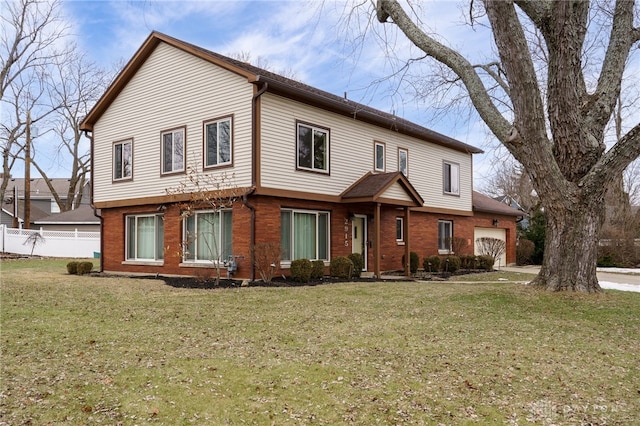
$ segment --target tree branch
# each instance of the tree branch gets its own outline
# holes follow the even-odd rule
[[[377,18],[380,22],[385,23],[389,17],[413,43],[427,54],[450,68],[463,82],[474,106],[483,120],[501,142],[511,145],[508,139],[512,126],[502,115],[491,100],[482,81],[469,61],[456,51],[438,42],[424,33],[409,17],[396,0],[378,0],[376,7]]]
[[[608,45],[596,90],[588,99],[583,113],[599,127],[603,127],[609,120],[620,93],[622,77],[632,45],[639,40],[640,36],[639,30],[633,28],[633,18],[634,2],[619,0],[616,4],[613,16],[613,22]]]

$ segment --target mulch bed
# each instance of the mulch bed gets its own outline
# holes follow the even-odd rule
[[[370,278],[355,278],[348,280],[343,280],[331,277],[327,277],[317,280],[313,280],[307,283],[299,283],[292,280],[281,277],[276,277],[269,283],[261,281],[247,281],[221,278],[218,282],[213,278],[204,279],[196,277],[190,277],[144,276],[142,277],[132,277],[130,278],[160,279],[170,286],[177,288],[208,289],[250,287],[289,287],[312,286],[323,285],[342,282],[365,282],[388,281],[396,281],[394,280],[381,280]]]

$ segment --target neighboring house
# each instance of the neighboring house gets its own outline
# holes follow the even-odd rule
[[[31,207],[30,222],[33,227],[34,222],[52,214],[58,213],[61,211],[45,179],[43,178],[32,178],[30,181],[30,193]],[[13,220],[16,208],[18,209],[18,219],[19,227],[24,227],[25,178],[11,178],[4,195],[4,204],[2,207],[1,223],[10,227],[13,226]],[[69,184],[69,179],[65,178],[52,178],[49,181],[62,201],[66,201]],[[82,201],[84,204],[89,205],[90,199],[90,185],[88,181],[83,188]],[[17,189],[18,198],[16,203],[14,199],[15,189]]]
[[[215,245],[222,261],[233,255],[238,260],[237,278],[255,278],[251,248],[264,243],[279,243],[282,251],[281,273],[287,273],[292,260],[299,258],[322,259],[328,267],[330,259],[356,252],[364,254],[365,270],[380,276],[383,271],[403,269],[402,258],[414,250],[421,256],[450,253],[452,239],[458,237],[468,241],[467,253],[473,253],[476,229],[499,229],[507,242],[506,263],[515,262],[515,217],[519,212],[488,198],[474,194],[472,184],[472,157],[479,149],[391,115],[153,31],[80,126],[92,135],[93,204],[102,214],[102,271],[123,273],[197,275],[217,261],[208,249]],[[167,192],[187,182],[192,170],[199,176],[233,176],[234,185],[243,194],[232,207],[216,213],[203,208],[184,220],[178,197]]]
[[[33,229],[41,229],[51,231],[100,231],[100,220],[96,215],[93,208],[88,205],[80,205],[78,208],[64,212],[58,213],[44,217],[34,221]]]

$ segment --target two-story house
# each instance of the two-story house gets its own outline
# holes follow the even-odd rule
[[[152,274],[199,275],[214,262],[236,256],[238,263],[237,277],[255,278],[251,248],[263,243],[279,243],[282,253],[282,272],[286,274],[291,261],[298,258],[329,260],[355,252],[363,253],[366,269],[378,276],[384,271],[403,269],[402,261],[412,250],[423,256],[450,253],[455,236],[468,242],[467,253],[472,253],[477,230],[496,231],[507,241],[506,263],[515,261],[515,216],[520,214],[495,201],[495,211],[487,200],[475,210],[472,182],[472,157],[479,149],[386,113],[156,32],[151,34],[82,123],[82,129],[92,136],[93,205],[102,213],[102,271]],[[184,215],[185,192],[176,193],[175,188],[194,188],[193,175],[205,181],[231,179],[236,202],[220,210],[205,204]]]

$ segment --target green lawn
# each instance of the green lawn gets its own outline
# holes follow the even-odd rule
[[[526,282],[526,277],[493,272],[480,281],[464,283],[348,283],[311,287],[196,290],[171,288],[159,280],[67,276],[63,260],[19,261],[1,263],[1,350],[0,425],[91,424],[127,425],[234,424],[280,425],[391,424],[639,424],[640,416],[640,294],[609,291],[593,296],[543,293],[499,278]]]

